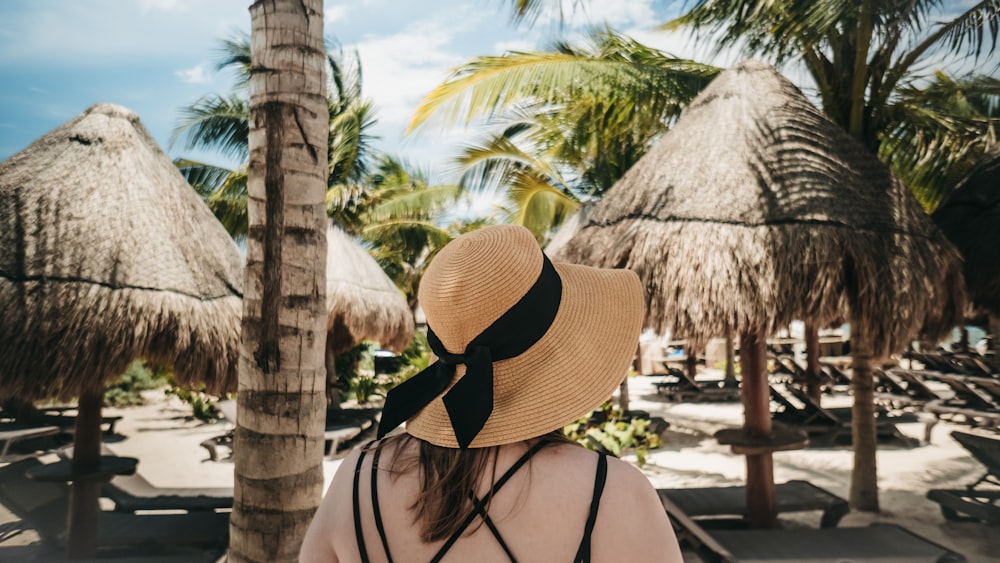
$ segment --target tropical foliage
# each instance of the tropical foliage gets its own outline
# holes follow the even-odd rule
[[[488,132],[481,141],[468,147],[458,162],[464,167],[463,188],[483,190],[504,190],[509,199],[508,220],[529,227],[540,240],[582,201],[598,197],[643,155],[653,139],[667,129],[687,103],[718,73],[718,68],[668,56],[607,28],[593,30],[580,47],[558,41],[546,52],[512,52],[502,56],[479,57],[461,67],[424,99],[411,124],[411,130],[433,123],[448,126],[458,122],[468,124],[484,118]]]
[[[794,60],[802,64],[815,83],[824,112],[881,157],[900,178],[907,182],[929,210],[936,206],[955,182],[996,141],[1000,82],[989,76],[972,74],[957,80],[953,75],[995,49],[1000,18],[1000,0],[979,1],[959,12],[942,0],[915,0],[880,2],[870,0],[805,2],[801,0],[696,0],[689,12],[664,26],[670,28],[688,27],[694,31],[712,31],[719,37],[718,48],[741,47],[748,55],[769,57],[778,64]]]
[[[1000,0],[985,0],[960,6],[940,0],[905,0],[882,2],[863,0],[691,0],[684,15],[663,25],[664,29],[687,30],[715,40],[716,49],[740,49],[747,57],[764,57],[778,65],[801,65],[815,83],[806,87],[816,91],[823,111],[876,153],[906,183],[929,210],[934,208],[962,175],[996,142],[1000,93],[996,78],[968,71],[984,62],[984,56],[994,52],[1000,20]],[[533,21],[543,8],[556,3],[543,0],[509,0],[515,19]],[[995,74],[996,66],[980,69]],[[498,109],[507,101],[496,99]]]

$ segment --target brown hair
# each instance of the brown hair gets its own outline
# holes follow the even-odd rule
[[[491,482],[496,480],[496,463],[499,446],[480,448],[463,449],[440,447],[405,433],[386,438],[386,442],[393,442],[395,454],[390,466],[390,472],[393,478],[415,469],[419,470],[420,494],[410,509],[414,514],[414,522],[420,526],[420,536],[423,541],[430,542],[446,539],[455,533],[473,511],[471,499],[489,468]],[[536,438],[547,446],[557,444],[576,443],[565,436],[560,429]],[[418,442],[418,453],[414,455],[403,455],[412,441]],[[485,498],[487,511],[492,498]]]

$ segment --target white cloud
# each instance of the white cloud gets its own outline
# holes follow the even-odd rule
[[[341,5],[335,5],[333,6],[324,8],[324,17],[325,23],[329,24],[347,21],[349,10],[347,6]]]
[[[191,84],[205,84],[210,80],[203,63],[200,63],[189,69],[177,70],[174,74],[180,78],[183,82]]]
[[[182,0],[141,0],[142,13],[148,13],[152,11],[170,12],[179,11],[187,11],[187,4]]]
[[[581,2],[577,0],[562,0],[557,4],[552,2],[546,3],[535,22],[536,26],[561,25],[568,27],[586,27],[607,24],[615,27],[639,25],[649,25],[659,23],[656,19],[656,14],[652,6],[654,0],[603,0],[599,2]]]
[[[539,50],[538,45],[534,42],[523,39],[514,39],[516,40],[502,41],[495,43],[493,48],[495,54],[503,54],[509,52],[531,52]]]
[[[450,69],[463,63],[468,57],[455,51],[451,45],[455,23],[451,21],[429,20],[415,23],[406,30],[392,35],[372,37],[363,40],[356,45],[362,63],[365,94],[374,99],[378,112],[380,124],[391,125],[398,130],[394,136],[401,134],[422,98],[446,78]]]

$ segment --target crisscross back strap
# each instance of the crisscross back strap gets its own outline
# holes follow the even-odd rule
[[[589,563],[591,554],[591,537],[595,524],[601,498],[605,484],[607,471],[607,460],[605,455],[599,453],[595,480],[594,491],[587,521],[585,527],[584,534],[576,555],[574,559],[574,563]]]
[[[527,461],[545,445],[544,441],[539,441],[516,461],[496,482],[486,496],[481,499],[473,499],[473,509],[453,535],[444,543],[430,563],[438,563],[465,531],[477,515],[485,512],[485,505]],[[512,561],[516,561],[507,548],[502,544],[505,550]],[[499,540],[499,531],[493,533]],[[496,529],[488,524],[492,531]]]

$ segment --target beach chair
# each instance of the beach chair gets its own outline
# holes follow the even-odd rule
[[[841,443],[850,443],[851,433],[852,407],[825,408],[803,391],[793,385],[783,385],[784,392],[778,388],[778,384],[772,384],[770,388],[772,403],[777,405],[772,411],[772,417],[775,422],[804,431],[813,445],[828,447]],[[919,441],[902,433],[896,425],[900,423],[919,422],[919,418],[914,413],[899,413],[893,414],[880,408],[876,413],[876,431],[878,440],[897,441],[908,447],[919,445]],[[925,429],[925,439],[928,433]]]
[[[101,494],[114,502],[114,510],[121,512],[182,510],[190,511],[230,509],[233,503],[233,487],[210,488],[206,487],[177,488],[156,487],[138,473],[138,471],[128,475],[117,475],[108,482],[102,484]],[[63,459],[72,459],[73,445],[58,450],[57,455]],[[102,445],[102,455],[116,455],[110,449]]]
[[[169,488],[154,486],[139,474],[130,475],[114,477],[111,481],[102,485],[102,496],[107,497],[114,502],[114,510],[120,512],[182,510],[190,512],[219,510],[233,508],[233,491],[231,487],[212,488],[202,487],[180,488],[173,487]]]
[[[704,518],[737,517],[745,519],[747,514],[746,491],[745,486],[739,486],[694,488],[656,489],[661,501],[665,499],[671,502],[691,518]],[[849,512],[849,506],[846,500],[806,481],[800,480],[793,480],[775,485],[777,513],[813,511],[821,511],[820,528],[835,528],[841,519]]]
[[[954,394],[953,400],[961,402],[965,407],[980,410],[998,410],[998,405],[993,403],[989,398],[970,386],[969,382],[966,378],[971,376],[940,373],[933,373],[928,376],[947,385]]]
[[[668,366],[665,379],[653,383],[658,393],[669,400],[679,402],[730,402],[740,400],[740,389],[736,387],[725,387],[724,380],[698,381],[691,377],[688,371]]]
[[[671,501],[661,498],[680,542],[696,551],[701,560],[711,563],[763,563],[767,562],[828,563],[963,563],[967,560],[960,554],[924,538],[898,525],[880,524],[865,527],[772,529],[715,529],[701,525]]]
[[[217,548],[226,546],[228,537],[229,513],[206,510],[186,513],[145,513],[137,514],[109,511],[99,511],[99,534],[97,542],[99,552],[140,546],[149,553],[167,553],[177,548]],[[33,481],[25,476],[26,472],[43,464],[33,458],[12,463],[0,469],[0,502],[21,520],[21,525],[37,531],[43,542],[58,547],[64,547],[66,539],[66,525],[69,503],[69,487],[61,483]]]
[[[899,375],[877,368],[873,373],[875,389],[875,399],[878,403],[883,404],[895,409],[911,407],[918,408],[928,401],[937,397],[928,397],[908,387],[905,381]]]
[[[990,524],[1000,524],[1000,488],[978,488],[983,484],[1000,486],[1000,439],[955,431],[950,435],[973,455],[975,459],[985,466],[986,472],[976,481],[963,489],[931,489],[927,494],[928,499],[938,503],[945,518],[952,521],[980,521]]]
[[[60,427],[54,426],[27,426],[14,423],[14,424],[4,423],[0,425],[0,462],[15,461],[18,456],[11,449],[17,443],[43,437],[51,436],[61,433]]]

